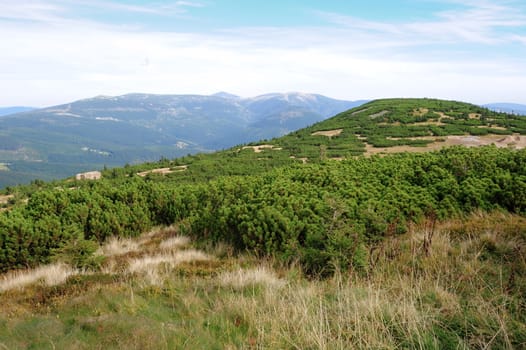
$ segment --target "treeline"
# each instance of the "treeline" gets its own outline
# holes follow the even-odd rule
[[[63,250],[90,241],[102,242],[111,236],[135,236],[157,225],[179,224],[181,231],[203,241],[226,241],[239,250],[247,249],[262,255],[273,255],[286,261],[297,260],[309,274],[330,273],[333,267],[362,269],[366,267],[368,247],[386,236],[405,232],[409,223],[431,218],[445,218],[470,212],[475,209],[491,210],[497,208],[521,214],[526,214],[526,150],[516,151],[489,146],[481,148],[448,148],[437,152],[421,154],[400,154],[383,157],[360,158],[343,161],[296,165],[278,168],[256,175],[220,177],[208,182],[190,183],[159,181],[157,176],[142,178],[131,174],[94,182],[79,182],[66,186],[42,189],[31,194],[27,203],[20,202],[0,215],[0,271],[31,266],[53,260]]]

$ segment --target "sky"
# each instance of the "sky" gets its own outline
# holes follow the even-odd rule
[[[317,93],[338,99],[352,100],[394,97],[425,97],[457,100],[480,104],[494,102],[526,103],[526,1],[522,0],[278,0],[253,1],[243,0],[120,1],[114,0],[0,0],[0,106],[51,106],[100,95],[119,95],[136,92],[162,94],[210,94],[223,91],[246,97],[273,92],[297,92]]]

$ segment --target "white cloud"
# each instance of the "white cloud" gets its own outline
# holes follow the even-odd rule
[[[167,4],[159,4],[151,3],[147,5],[140,5],[124,4],[120,2],[114,1],[88,0],[55,0],[57,1],[61,1],[75,5],[79,5],[113,11],[121,11],[139,13],[161,15],[170,15],[183,13],[187,12],[187,7],[193,8],[198,7],[204,7],[202,3],[191,1],[177,1]]]
[[[416,21],[404,23],[392,23],[368,20],[326,12],[321,14],[330,21],[348,28],[353,33],[360,34],[382,36],[384,41],[389,39],[414,45],[425,43],[434,42],[450,44],[455,43],[471,43],[492,44],[509,42],[513,36],[513,29],[524,29],[526,25],[526,14],[518,12],[514,8],[486,1],[462,1],[461,3],[468,8],[461,10],[454,10],[442,11],[435,14],[436,20]]]
[[[504,45],[525,45],[525,36],[513,30],[524,25],[524,16],[513,12],[510,8],[485,1],[479,7],[475,4],[461,12],[441,12],[433,21],[396,24],[377,22],[331,14],[323,14],[333,22],[332,26],[306,28],[240,28],[199,34],[142,31],[67,17],[66,0],[52,2],[26,1],[20,7],[0,5],[0,18],[26,19],[23,25],[16,21],[0,21],[0,51],[0,79],[8,88],[0,97],[0,105],[50,105],[101,94],[116,95],[131,92],[172,93],[211,93],[222,90],[246,96],[273,91],[302,91],[322,93],[334,97],[350,99],[401,96],[424,96],[466,100],[474,102],[513,101],[526,103],[520,92],[526,80],[526,64],[522,58],[495,52]],[[202,4],[193,2],[180,1],[172,3],[176,9]],[[134,11],[149,11],[141,6],[121,10]],[[94,6],[105,6],[106,2],[93,2]],[[115,1],[107,6],[118,6]],[[511,30],[501,33],[503,27]]]

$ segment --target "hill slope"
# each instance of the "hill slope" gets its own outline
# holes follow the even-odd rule
[[[5,207],[0,213],[0,271],[10,271],[0,275],[0,345],[16,348],[94,348],[98,347],[151,348],[411,348],[420,349],[523,348],[526,343],[526,219],[526,149],[489,146],[476,148],[452,147],[435,152],[389,154],[384,157],[354,157],[374,141],[418,141],[412,133],[462,131],[468,137],[482,129],[504,133],[522,132],[522,119],[475,109],[470,105],[434,100],[381,100],[264,144],[254,144],[218,152],[105,171],[102,180],[40,183],[10,189],[1,199]],[[336,151],[345,153],[349,159],[330,161]]]
[[[0,173],[0,186],[26,181],[39,177],[46,179],[70,176],[79,171],[107,166],[121,166],[127,163],[135,163],[230,147],[236,144],[283,135],[291,131],[317,122],[356,105],[361,102],[340,101],[318,95],[297,93],[273,94],[244,99],[223,93],[210,96],[188,95],[162,95],[132,94],[114,97],[97,97],[78,101],[68,104],[21,113],[0,119],[0,163],[8,163],[11,174]]]
[[[426,99],[384,99],[370,102],[284,136],[262,142],[256,142],[222,151],[209,154],[201,154],[179,158],[171,162],[144,164],[126,169],[117,169],[106,172],[106,176],[114,176],[156,168],[186,165],[185,171],[176,171],[168,175],[167,181],[172,178],[178,181],[198,181],[222,175],[242,175],[259,173],[278,166],[284,166],[296,163],[317,163],[321,161],[349,159],[361,155],[430,151],[455,145],[478,146],[494,144],[498,147],[521,149],[526,147],[526,117],[496,112],[485,108],[461,102]]]

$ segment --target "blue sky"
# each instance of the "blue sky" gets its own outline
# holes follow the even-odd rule
[[[319,93],[332,97],[351,100],[390,97],[431,97],[460,100],[476,103],[501,102],[526,103],[526,2],[522,0],[397,0],[387,1],[324,0],[237,1],[231,0],[132,1],[100,0],[0,0],[0,77],[3,87],[0,97],[0,106],[22,105],[47,106],[99,95],[118,95],[133,92],[169,94],[209,94],[224,90],[243,96],[254,96],[262,93],[296,91]]]

